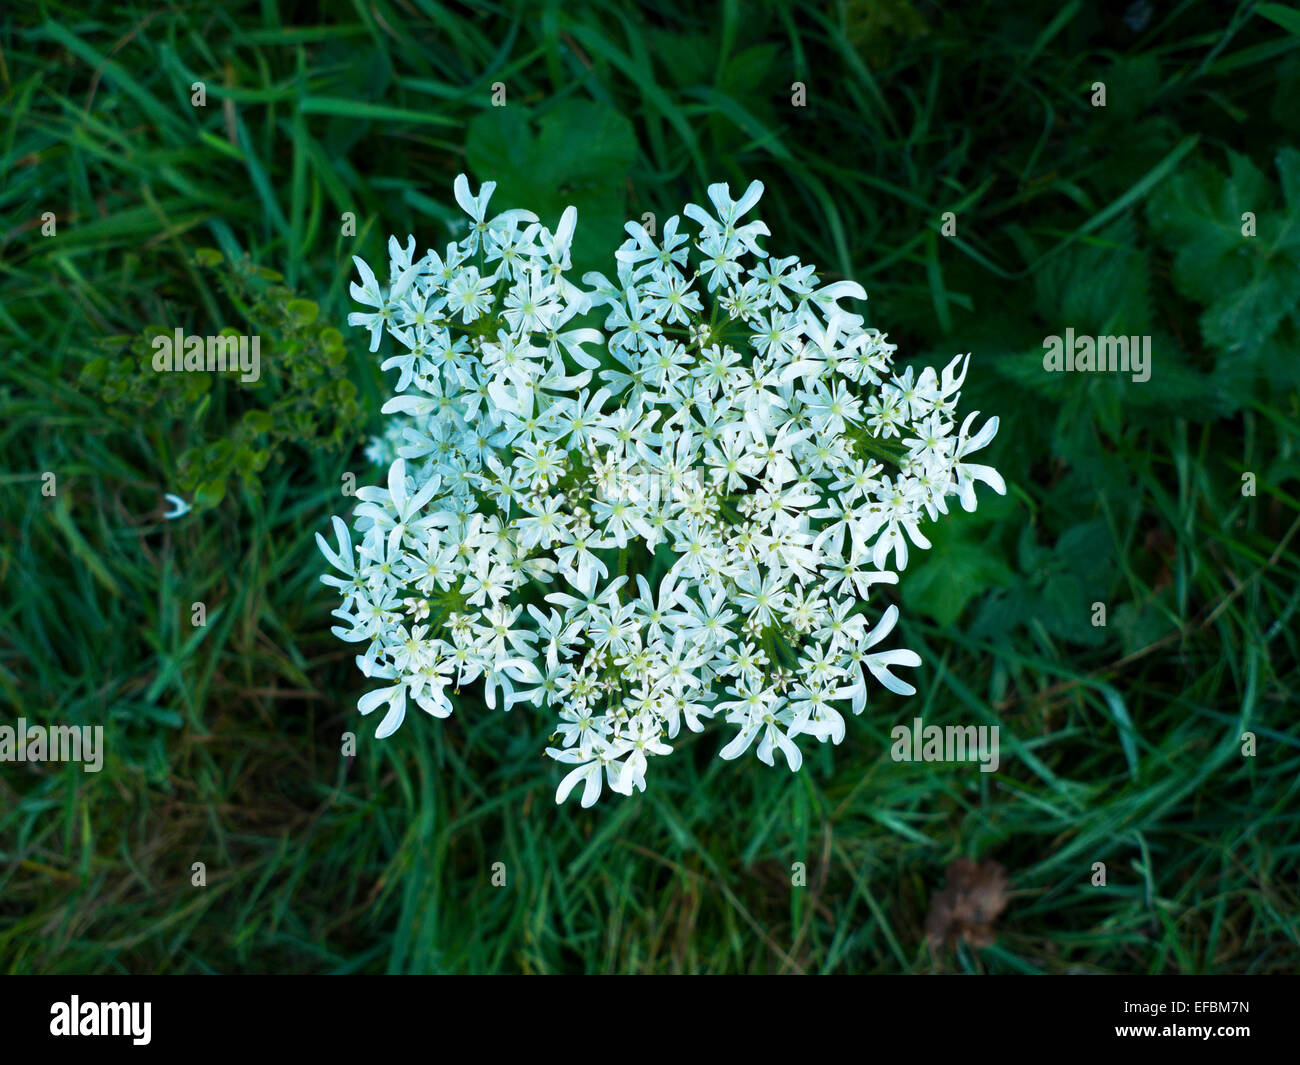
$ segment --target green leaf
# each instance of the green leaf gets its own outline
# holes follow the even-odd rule
[[[298,326],[310,325],[318,318],[319,308],[315,302],[305,299],[293,299],[287,305],[286,310],[293,323]]]
[[[1265,3],[1255,8],[1255,13],[1271,21],[1294,35],[1300,36],[1300,13],[1292,8],[1276,3]]]
[[[1182,294],[1200,303],[1208,303],[1227,288],[1237,288],[1249,282],[1250,266],[1240,253],[1248,240],[1242,235],[1240,215],[1234,215],[1225,200],[1225,179],[1221,173],[1206,164],[1199,164],[1171,178],[1151,199],[1148,205],[1148,219],[1158,235],[1175,253],[1173,275],[1175,283]]]
[[[627,174],[636,153],[636,138],[629,120],[605,105],[568,99],[545,113],[536,123],[536,133],[523,107],[492,108],[471,121],[465,150],[470,166],[479,180],[498,182],[489,213],[518,207],[534,211],[546,226],[554,228],[566,206],[574,205],[579,213],[571,257],[577,273],[602,267],[620,243],[625,217]]]
[[[1275,331],[1282,320],[1296,305],[1297,294],[1294,288],[1285,287],[1281,279],[1273,274],[1264,274],[1253,283],[1230,291],[1214,302],[1201,317],[1201,327],[1206,343],[1225,352],[1258,349]]]
[[[970,515],[960,511],[950,514],[943,524],[922,529],[932,541],[931,551],[913,553],[908,569],[900,577],[900,595],[907,608],[927,615],[943,628],[953,625],[973,599],[990,588],[1004,586],[1013,580],[1013,573],[996,551],[990,548],[985,530],[1000,516],[1016,506],[1005,497],[980,500],[980,511]]]
[[[213,507],[220,503],[224,497],[226,489],[225,482],[218,480],[209,480],[198,487],[195,494],[196,504],[203,508]]]
[[[1102,695],[1106,706],[1117,727],[1121,747],[1132,779],[1136,780],[1138,776],[1139,761],[1137,747],[1137,734],[1123,698],[1110,684],[1096,683],[1095,687]]]
[[[1280,150],[1275,158],[1275,165],[1279,175],[1285,202],[1292,212],[1300,212],[1300,151],[1287,147]]]
[[[251,410],[244,415],[244,421],[256,434],[263,434],[269,432],[272,426],[272,416],[267,410]]]
[[[1151,317],[1151,304],[1147,253],[1141,248],[1131,214],[1120,218],[1093,237],[1086,238],[1043,266],[1035,280],[1040,314],[1062,330],[1068,326],[1093,335],[1127,335],[1148,333]]]
[[[1294,222],[1295,207],[1300,204],[1300,154],[1290,147],[1279,152],[1275,161],[1288,211],[1274,210],[1278,194],[1266,176],[1244,155],[1228,152],[1229,174],[1203,164],[1170,179],[1150,201],[1148,216],[1154,229],[1174,252],[1173,280],[1182,294],[1206,306],[1200,320],[1203,339],[1220,357],[1215,367],[1223,370],[1222,359],[1233,357],[1232,379],[1248,390],[1252,364],[1257,374],[1267,369],[1260,355],[1279,328],[1300,307],[1300,229]],[[1254,235],[1243,234],[1246,213],[1255,218]]]

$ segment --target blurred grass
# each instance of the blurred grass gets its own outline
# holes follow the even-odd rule
[[[1300,960],[1300,731],[1297,727],[1297,355],[1287,322],[1243,355],[1208,344],[1160,221],[1170,181],[1238,154],[1271,176],[1277,151],[1295,142],[1300,39],[1281,5],[1178,3],[1138,28],[1084,4],[963,5],[959,16],[923,2],[605,6],[411,3],[335,4],[323,18],[306,5],[36,4],[6,12],[0,37],[0,699],[5,717],[106,726],[106,767],[0,766],[0,971],[445,971],[1286,972]],[[974,351],[964,405],[1003,417],[993,458],[1012,490],[937,535],[934,554],[909,570],[901,641],[924,656],[912,700],[877,693],[840,748],[811,751],[801,775],[715,760],[716,739],[687,740],[641,796],[585,810],[554,807],[555,767],[539,756],[547,722],[462,709],[445,725],[418,715],[382,744],[353,710],[360,685],[349,651],[331,636],[314,535],[342,506],[341,475],[366,477],[361,424],[345,452],[287,445],[260,476],[262,490],[172,523],[159,515],[185,449],[221,439],[223,411],[177,420],[108,404],[78,383],[100,340],[164,321],[204,336],[232,323],[232,308],[192,257],[206,245],[276,270],[341,325],[352,253],[378,257],[389,232],[444,241],[471,128],[486,129],[496,82],[531,130],[593,101],[631,123],[637,151],[593,175],[577,129],[545,180],[592,218],[616,195],[628,218],[674,210],[713,181],[763,179],[771,243],[867,286],[873,320],[918,361]],[[1015,890],[993,948],[929,953],[921,929],[947,862],[960,855],[996,857]],[[1067,326],[1154,336],[1152,381],[1041,374],[1041,340]],[[891,762],[888,730],[918,715],[930,723],[1002,724],[1002,770]],[[375,412],[383,384],[362,342],[349,336],[349,372]],[[1281,238],[1241,290],[1248,297],[1291,252]],[[1268,207],[1285,234],[1296,205],[1278,196]],[[339,755],[346,730],[358,733],[357,758]],[[1240,756],[1243,731],[1258,735],[1258,756]],[[208,625],[190,626],[192,602],[207,603]],[[956,212],[957,236],[940,236],[942,212]],[[1089,105],[1094,81],[1108,87],[1106,108]],[[191,863],[206,863],[207,887],[191,886]],[[1089,624],[1095,601],[1108,605],[1106,628]],[[807,863],[807,887],[791,887],[793,863]],[[42,472],[57,474],[58,495],[41,495]],[[1091,887],[1094,862],[1107,863],[1107,886]],[[790,106],[794,82],[805,83],[807,108]]]

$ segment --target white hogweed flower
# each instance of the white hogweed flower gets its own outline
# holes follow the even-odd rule
[[[473,196],[463,175],[453,190],[470,223],[465,238],[415,259],[415,241],[390,239],[387,286],[360,259],[352,295],[366,310],[348,317],[370,333],[372,352],[385,332],[401,345],[382,365],[400,375],[383,410],[392,420],[369,454],[390,462],[385,485],[360,489],[351,527],[335,517],[336,548],[317,535],[341,598],[334,634],[363,648],[357,666],[378,684],[358,701],[361,714],[384,710],[376,736],[394,733],[412,706],[438,718],[452,714],[451,694],[479,681],[488,708],[527,706],[556,720],[548,755],[565,768],[557,803],[580,786],[583,807],[596,803],[604,787],[624,795],[644,789],[650,761],[669,754],[683,727],[698,734],[712,721],[726,732],[719,756],[802,766],[801,741],[841,742],[845,709],[860,715],[874,685],[908,696],[915,689],[892,671],[922,663],[913,650],[880,647],[897,623],[898,609],[870,603],[876,585],[897,583],[913,549],[930,547],[921,525],[947,516],[949,496],[973,511],[976,481],[1006,493],[997,470],[970,460],[997,432],[998,418],[955,420],[969,356],[959,356],[940,372],[893,369],[895,346],[844,303],[867,298],[852,280],[822,284],[811,266],[766,251],[767,225],[749,217],[764,189],[755,181],[734,201],[725,183],[708,188],[711,209],[690,203],[655,236],[631,221],[609,276],[589,272],[580,287],[567,276],[577,212],[568,207],[553,232],[523,209],[488,217],[493,182]]]

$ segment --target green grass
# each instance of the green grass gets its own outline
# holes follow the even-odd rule
[[[1164,5],[1140,32],[1083,4],[962,5],[960,18],[927,3],[645,5],[599,14],[579,4],[445,6],[378,0],[309,23],[292,5],[33,4],[0,29],[0,717],[105,726],[109,753],[99,775],[71,766],[0,765],[0,970],[12,972],[447,971],[1288,972],[1300,963],[1300,700],[1297,696],[1300,373],[1296,141],[1300,27],[1283,5]],[[464,170],[568,202],[612,250],[619,217],[668,212],[718,180],[763,179],[771,242],[867,287],[873,321],[921,365],[974,352],[963,407],[1002,417],[992,456],[1011,491],[945,528],[904,576],[901,642],[924,656],[911,700],[879,692],[838,749],[810,751],[802,774],[716,760],[717,736],[687,740],[640,797],[556,809],[557,768],[541,755],[547,722],[462,706],[446,724],[417,715],[386,743],[354,712],[361,679],[330,625],[314,534],[345,509],[341,475],[376,480],[360,454],[385,388],[363,338],[347,333],[347,371],[365,410],[332,445],[308,426],[262,443],[269,464],[214,505],[171,523],[159,511],[192,455],[228,439],[247,404],[281,394],[220,384],[203,403],[138,389],[111,400],[82,377],[85,366],[158,323],[203,335],[246,323],[250,305],[194,256],[202,247],[270,269],[342,329],[353,253],[376,258],[388,233],[415,233],[423,248],[446,240],[452,176]],[[1014,889],[991,948],[929,951],[922,935],[928,903],[956,856],[996,858]],[[930,723],[1001,724],[1002,770],[892,762],[889,729],[918,715]],[[1042,340],[1064,330],[1153,336],[1152,380],[1042,373]],[[482,173],[504,121],[556,149],[542,171]],[[601,104],[609,139],[592,146],[579,104]],[[1259,214],[1258,238],[1239,235],[1246,210]],[[1090,106],[1093,82],[1107,83],[1107,107]],[[357,757],[339,754],[346,730],[358,733]],[[806,83],[808,107],[791,107],[793,82]],[[207,626],[190,625],[192,602],[207,604]],[[807,887],[791,887],[793,863],[807,863]],[[190,105],[193,82],[206,83],[207,107]],[[956,237],[940,234],[942,212],[957,214]]]

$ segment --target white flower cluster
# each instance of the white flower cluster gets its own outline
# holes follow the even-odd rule
[[[469,218],[468,234],[440,254],[390,240],[389,284],[381,286],[363,260],[351,294],[369,309],[348,319],[370,331],[372,352],[388,332],[402,347],[381,366],[399,371],[385,446],[396,449],[385,486],[359,489],[353,532],[336,516],[337,549],[317,536],[342,597],[335,634],[366,647],[357,664],[382,684],[359,699],[362,714],[387,708],[376,736],[398,729],[411,702],[437,718],[453,712],[447,689],[482,680],[487,706],[544,708],[558,720],[547,755],[571,768],[557,788],[559,803],[581,782],[583,807],[597,801],[605,781],[615,793],[644,788],[649,759],[670,753],[673,737],[719,718],[730,731],[720,757],[734,759],[752,746],[767,765],[779,751],[793,771],[802,765],[799,737],[839,743],[846,729],[839,709],[864,710],[870,679],[901,695],[915,690],[889,670],[921,663],[914,651],[879,647],[897,622],[897,608],[869,609],[873,585],[897,583],[911,544],[929,547],[919,525],[947,513],[950,496],[974,510],[976,480],[1006,491],[995,469],[968,461],[996,432],[998,419],[956,421],[968,356],[937,372],[893,372],[893,345],[839,302],[866,296],[853,281],[821,284],[812,267],[764,251],[765,224],[742,220],[762,196],[756,181],[735,201],[724,183],[708,188],[712,210],[695,205],[665,223],[659,236],[630,222],[613,277],[587,273],[580,288],[566,276],[577,211],[570,206],[552,232],[525,210],[487,216],[493,182],[475,196],[461,175],[454,196]]]

